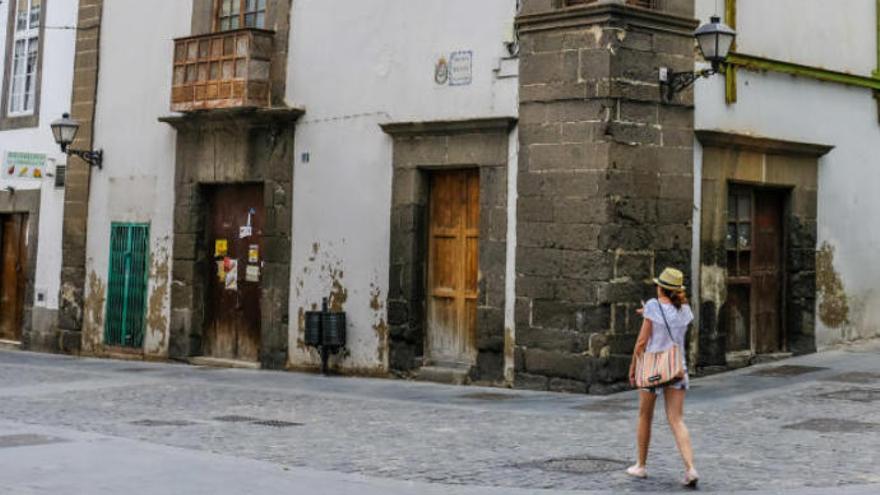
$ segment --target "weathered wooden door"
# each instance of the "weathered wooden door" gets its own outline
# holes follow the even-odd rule
[[[16,341],[20,341],[26,283],[27,263],[27,214],[11,214],[0,217],[0,277],[0,339]]]
[[[479,171],[475,169],[435,173],[431,175],[428,281],[428,304],[426,356],[432,364],[474,364],[476,357],[475,339],[478,286],[479,219]]]
[[[770,190],[756,190],[754,197],[754,219],[752,269],[753,331],[755,346],[755,351],[759,354],[777,352],[782,349],[782,320],[781,315],[782,305],[783,213],[784,206],[782,193]]]
[[[213,255],[213,263],[209,264],[204,352],[211,357],[255,362],[259,360],[261,321],[261,312],[260,308],[263,252],[262,233],[264,224],[263,189],[261,185],[245,184],[213,187],[208,194],[210,206],[207,229],[209,245]]]

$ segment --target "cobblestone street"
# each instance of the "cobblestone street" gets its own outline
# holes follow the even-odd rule
[[[238,493],[311,487],[314,493],[509,493],[553,491],[678,492],[681,466],[659,404],[648,481],[632,481],[621,473],[632,459],[636,396],[632,392],[606,397],[554,394],[367,379],[87,359],[2,351],[0,363],[0,493],[134,493],[159,493],[161,484],[175,478],[175,493]],[[695,380],[686,408],[688,424],[693,433],[703,492],[764,491],[878,493],[880,481],[875,465],[880,443],[880,341]]]

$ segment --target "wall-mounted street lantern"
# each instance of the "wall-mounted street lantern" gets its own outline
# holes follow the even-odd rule
[[[678,93],[695,83],[696,80],[702,77],[709,77],[715,74],[724,72],[724,64],[736,37],[736,31],[722,22],[719,16],[712,16],[709,23],[699,27],[694,34],[704,59],[711,64],[711,68],[693,72],[672,72],[666,67],[660,67],[660,78],[661,86],[664,90],[666,99],[671,100]]]
[[[103,150],[88,151],[71,149],[69,146],[74,140],[80,126],[78,122],[70,118],[69,113],[64,113],[61,119],[55,120],[50,124],[56,143],[60,145],[62,152],[68,155],[73,155],[79,157],[91,165],[102,169],[103,154]]]

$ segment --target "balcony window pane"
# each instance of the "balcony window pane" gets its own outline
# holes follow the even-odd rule
[[[261,12],[257,13],[256,27],[261,28],[261,29],[265,27],[265,13]]]
[[[230,18],[230,29],[238,29],[240,26],[240,21],[238,16],[237,16]]]
[[[28,29],[28,0],[18,0],[16,8],[16,23],[15,25],[16,31],[23,31]]]
[[[236,61],[235,73],[235,77],[240,79],[245,77],[246,73],[246,60],[240,59]]]
[[[204,63],[206,64],[199,64],[198,69],[198,81],[202,82],[203,81],[207,81],[208,79],[208,75],[209,69],[208,64]]]
[[[30,18],[29,20],[31,29],[39,28],[40,24],[42,7],[41,0],[31,0]]]
[[[244,17],[245,23],[245,27],[256,27],[256,14],[246,14]]]
[[[223,0],[221,6],[221,16],[228,17],[231,13],[231,6],[233,2],[238,0]]]
[[[740,249],[749,249],[751,245],[751,224],[740,224],[738,227],[738,244]]]
[[[748,195],[743,195],[738,197],[738,201],[739,221],[751,221],[751,197]]]
[[[190,64],[186,66],[186,82],[191,83],[197,81],[197,68],[195,64]]]
[[[220,73],[220,63],[218,62],[213,62],[210,66],[210,78],[211,80],[215,80],[219,79]]]
[[[725,240],[726,248],[730,250],[736,250],[736,232],[737,232],[735,223],[730,223],[732,224],[728,224],[727,229],[726,239]]]
[[[256,0],[246,0],[246,5],[245,12],[252,12],[256,10],[256,4],[257,4]]]
[[[222,79],[226,80],[233,79],[235,70],[235,65],[233,61],[224,61],[223,64],[222,75]]]
[[[232,6],[231,13],[237,16],[240,12],[240,8],[241,4],[240,5],[240,0],[231,0]]]
[[[209,57],[209,41],[207,40],[202,40],[199,44],[199,59],[205,59]]]

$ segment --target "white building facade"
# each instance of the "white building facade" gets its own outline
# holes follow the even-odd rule
[[[0,131],[2,151],[45,153],[48,173],[65,160],[52,141],[47,122],[69,107],[88,125],[88,146],[104,151],[103,169],[81,165],[65,196],[50,180],[9,182],[17,192],[0,192],[0,216],[27,187],[40,189],[38,240],[31,286],[32,326],[51,337],[57,319],[63,351],[236,366],[316,371],[322,359],[307,330],[321,306],[345,315],[346,347],[328,360],[335,371],[348,374],[420,376],[427,379],[597,393],[618,390],[640,322],[633,316],[640,299],[651,296],[651,278],[668,264],[688,268],[698,319],[688,352],[696,367],[735,367],[765,358],[815,351],[837,343],[880,335],[878,276],[869,251],[880,235],[871,214],[879,210],[871,166],[879,157],[877,1],[847,0],[844,8],[815,0],[658,0],[606,1],[556,0],[428,0],[417,2],[325,0],[158,0],[150,3],[81,1],[78,17],[96,20],[100,37],[59,29],[77,21],[77,8],[44,0],[38,126]],[[738,29],[739,38],[724,75],[698,80],[694,88],[667,100],[658,79],[661,65],[685,71],[694,67],[692,29],[716,13]]]
[[[3,223],[0,239],[3,262],[0,272],[1,339],[32,349],[57,350],[54,340],[57,313],[62,250],[60,242],[64,194],[64,169],[66,157],[55,143],[50,130],[50,123],[69,110],[73,76],[73,64],[78,8],[77,1],[28,0],[20,2],[4,2],[0,7],[0,25],[2,53],[3,94],[0,98],[0,153],[3,161],[0,176],[0,219]]]

